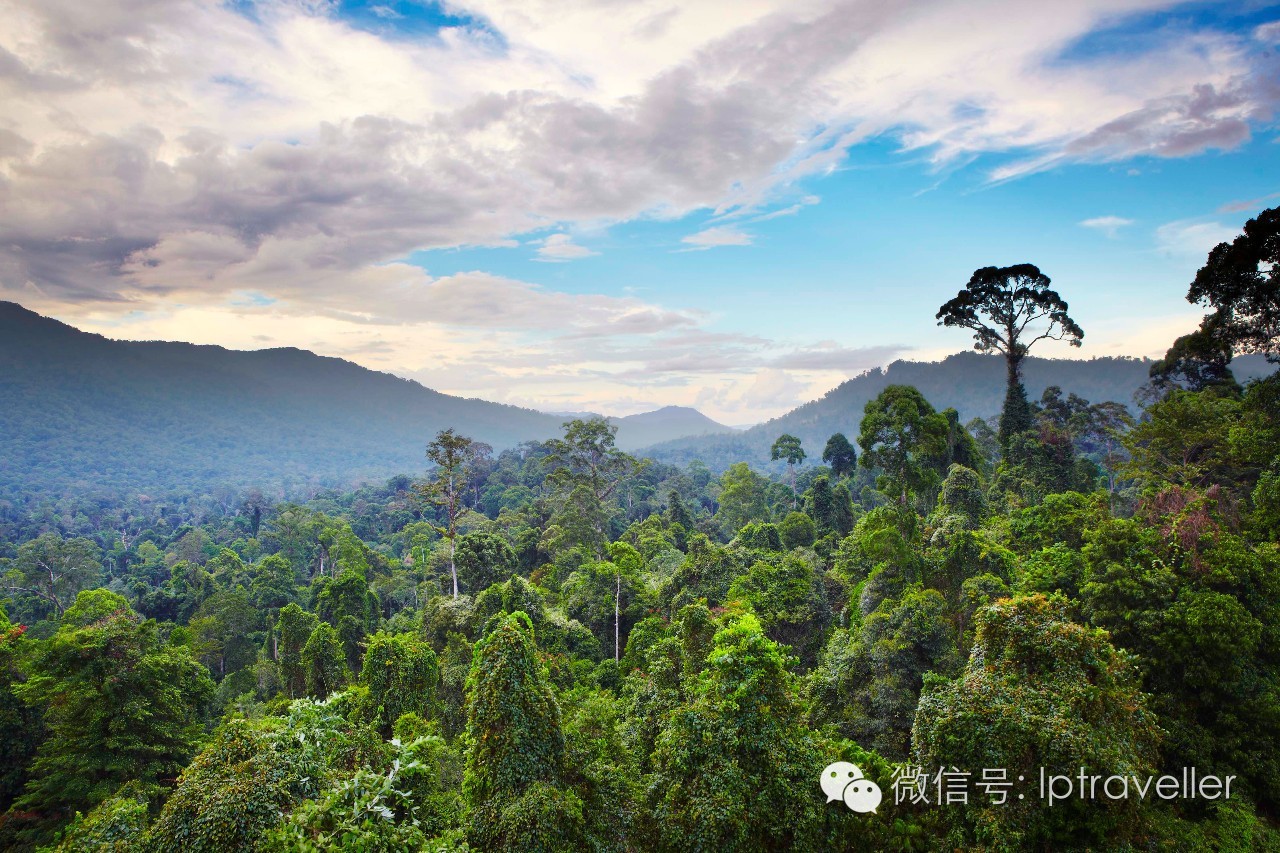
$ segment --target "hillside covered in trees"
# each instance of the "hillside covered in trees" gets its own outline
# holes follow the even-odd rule
[[[666,441],[643,449],[651,457],[682,465],[697,458],[718,472],[737,460],[760,466],[768,464],[770,445],[779,433],[794,434],[813,446],[836,432],[857,431],[865,405],[891,384],[916,386],[938,409],[954,408],[963,422],[993,418],[1002,410],[1004,362],[998,355],[966,352],[951,355],[939,362],[897,361],[844,382],[820,398],[743,432],[725,436],[693,436]],[[1095,402],[1113,401],[1139,411],[1134,395],[1148,382],[1152,360],[1117,357],[1082,359],[1048,359],[1031,356],[1023,362],[1023,381],[1029,395],[1037,399],[1051,386]],[[1243,382],[1275,371],[1260,354],[1245,354],[1232,362],[1233,373]]]
[[[5,471],[0,500],[22,492],[60,493],[129,490],[155,495],[219,487],[256,487],[295,495],[326,486],[347,486],[413,470],[420,464],[424,437],[453,426],[499,449],[555,435],[565,418],[521,408],[442,394],[414,382],[294,348],[242,352],[182,343],[117,341],[80,331],[7,302],[0,302],[0,457]],[[624,447],[633,448],[675,437],[727,430],[692,409],[672,407],[617,419]]]
[[[1036,267],[983,268],[938,315],[969,329],[1006,363],[999,420],[983,433],[914,385],[888,384],[865,403],[858,430],[814,442],[783,432],[770,445],[774,477],[738,461],[718,475],[699,462],[678,466],[624,453],[605,419],[572,419],[556,436],[496,452],[457,429],[441,429],[426,447],[429,466],[377,485],[278,504],[251,490],[227,501],[41,496],[3,507],[0,554],[6,599],[0,618],[0,848],[29,851],[536,851],[1280,849],[1280,376],[1240,383],[1231,371],[1233,349],[1280,359],[1275,259],[1249,267],[1253,231],[1214,252],[1191,293],[1209,306],[1204,325],[1151,367],[1140,413],[1051,387],[1030,399],[1020,376],[1029,317],[1068,340],[1080,331]],[[1280,228],[1280,211],[1248,229]]]
[[[555,436],[566,417],[435,392],[417,383],[297,349],[238,351],[180,343],[118,341],[83,332],[10,303],[0,303],[0,460],[5,470],[0,499],[21,502],[31,494],[88,496],[130,492],[177,501],[249,488],[299,498],[326,487],[343,488],[417,470],[425,437],[450,426],[499,450]],[[866,403],[890,384],[913,384],[942,409],[955,407],[965,421],[1000,411],[1000,365],[997,357],[963,352],[936,363],[897,362],[841,384],[822,398],[745,432],[731,430],[692,409],[676,406],[609,420],[618,427],[618,447],[681,466],[698,459],[718,474],[738,460],[768,469],[770,444],[779,433],[793,433],[812,446],[835,432],[856,432]],[[1145,380],[1149,364],[1135,359],[1051,360],[1030,358],[1025,369],[1028,391],[1037,397],[1051,385],[1091,400],[1129,402]],[[1267,371],[1260,356],[1238,358],[1235,372],[1246,380]]]

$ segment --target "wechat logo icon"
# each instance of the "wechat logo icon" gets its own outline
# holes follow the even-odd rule
[[[850,762],[837,761],[827,766],[822,772],[820,784],[828,803],[842,800],[850,810],[860,813],[875,813],[882,799],[882,792],[876,783],[864,777],[860,769]]]

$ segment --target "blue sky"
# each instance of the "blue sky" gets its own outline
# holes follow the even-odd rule
[[[0,247],[0,296],[112,337],[180,339],[243,348],[295,345],[417,379],[438,390],[544,408],[626,414],[674,402],[737,425],[777,415],[864,370],[900,358],[931,359],[969,347],[964,333],[937,328],[932,315],[981,266],[1033,262],[1051,277],[1087,334],[1082,350],[1044,355],[1157,355],[1199,317],[1183,296],[1206,251],[1262,209],[1279,204],[1280,6],[1262,4],[1089,0],[1043,5],[982,0],[893,5],[847,0],[706,0],[391,2],[147,0],[78,13],[74,2],[19,2],[0,34],[8,64],[0,110],[0,227],[13,237]]]

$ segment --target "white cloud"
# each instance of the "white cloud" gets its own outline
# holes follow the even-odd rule
[[[1156,243],[1160,251],[1168,255],[1197,260],[1202,263],[1210,251],[1222,242],[1230,242],[1239,234],[1239,230],[1214,221],[1179,220],[1159,226],[1155,232]]]
[[[568,261],[598,255],[599,253],[574,243],[571,235],[560,233],[555,233],[542,240],[537,252],[537,260],[557,262]]]
[[[726,246],[742,246],[751,245],[753,239],[751,235],[736,228],[725,226],[717,226],[683,237],[682,242],[691,246],[695,249],[707,249]]]
[[[561,292],[477,270],[439,278],[401,260],[421,249],[511,245],[515,236],[553,232],[535,250],[542,260],[571,260],[592,253],[569,237],[592,224],[711,211],[710,227],[683,239],[686,250],[751,244],[752,234],[732,224],[793,215],[798,180],[834,169],[863,141],[887,135],[940,166],[995,154],[997,181],[1067,162],[1179,156],[1241,144],[1280,100],[1273,24],[1243,36],[1170,24],[1136,54],[1071,52],[1083,37],[1136,16],[1176,7],[1174,0],[1083,0],[1053,4],[952,0],[895,4],[848,0],[641,0],[603,4],[578,0],[458,0],[447,9],[486,24],[445,28],[430,38],[386,37],[354,28],[333,15],[339,4],[298,0],[254,4],[252,17],[214,0],[0,0],[0,233],[0,294],[71,319],[81,318],[143,334],[253,345],[253,336],[359,354],[372,366],[430,370],[446,390],[529,401],[532,393],[604,403],[649,381],[684,383],[687,403],[707,388],[722,388],[725,416],[754,401],[780,401],[797,382],[806,394],[877,355],[854,348],[801,347],[711,329],[705,316],[637,299]],[[1179,222],[1158,229],[1161,247],[1191,257],[1232,233],[1217,222]]]
[[[1083,220],[1077,224],[1083,227],[1099,231],[1109,238],[1115,238],[1120,228],[1133,224],[1133,220],[1112,215],[1106,215]]]
[[[382,37],[344,24],[330,3],[259,3],[248,17],[229,4],[184,0],[9,0],[0,39],[0,230],[0,272],[10,293],[32,286],[54,299],[120,301],[133,285],[122,272],[128,258],[188,232],[237,241],[250,253],[275,240],[314,252],[302,266],[353,273],[424,248],[498,244],[551,224],[625,220],[655,212],[756,210],[799,178],[834,168],[859,141],[890,132],[942,165],[986,153],[1026,155],[992,171],[1000,181],[1066,161],[1119,159],[1137,154],[1173,157],[1240,144],[1278,101],[1276,59],[1243,36],[1170,26],[1141,53],[1071,56],[1070,46],[1092,31],[1171,4],[1153,0],[1090,0],[1045,6],[990,0],[937,0],[908,7],[843,0],[716,0],[695,4],[648,0],[619,4],[514,0],[469,0],[449,7],[488,24],[447,28],[428,39]],[[690,238],[689,246],[745,245],[751,238],[741,230],[712,228]],[[539,253],[547,259],[583,255],[571,242],[551,242]],[[1275,35],[1266,24],[1253,33],[1263,43]],[[761,216],[790,215],[794,205]]]

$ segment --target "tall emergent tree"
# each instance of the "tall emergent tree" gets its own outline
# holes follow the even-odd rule
[[[598,560],[603,559],[605,547],[610,538],[607,527],[611,514],[606,508],[606,503],[616,492],[620,484],[640,470],[640,464],[635,458],[614,447],[617,428],[601,417],[587,420],[577,419],[564,423],[565,437],[547,442],[548,453],[543,463],[552,469],[547,479],[556,491],[559,499],[558,516],[553,522],[568,530],[577,531],[573,537]]]
[[[1036,343],[1046,339],[1064,341],[1075,347],[1080,346],[1084,332],[1067,313],[1068,305],[1057,293],[1049,288],[1050,279],[1033,264],[1021,264],[1008,267],[987,267],[976,270],[967,285],[953,299],[941,306],[936,316],[940,325],[962,327],[974,331],[975,349],[981,352],[999,352],[1005,357],[1007,369],[1007,391],[1000,422],[1001,446],[1007,450],[1009,437],[1032,427],[1032,415],[1021,380],[1021,365],[1029,350]]]
[[[458,519],[464,512],[462,497],[468,487],[472,467],[491,452],[489,445],[455,433],[452,428],[438,432],[436,439],[427,445],[427,456],[436,466],[429,481],[419,487],[419,494],[427,501],[443,511],[446,523],[436,530],[449,540],[453,598],[457,598],[459,590],[455,553]]]
[[[1210,253],[1205,265],[1198,272],[1187,294],[1187,301],[1207,305],[1214,310],[1200,327],[1228,352],[1264,353],[1270,362],[1280,361],[1280,208],[1270,208],[1246,223],[1243,232],[1230,243],[1220,243]]]
[[[787,464],[790,484],[793,494],[793,510],[798,503],[795,487],[795,466],[801,463],[806,458],[806,454],[802,447],[800,439],[790,434],[782,434],[773,444],[771,448],[771,460],[785,460]]]

